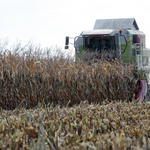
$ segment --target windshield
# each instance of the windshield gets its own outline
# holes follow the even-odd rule
[[[96,50],[106,50],[113,49],[114,51],[115,47],[114,42],[114,38],[112,37],[85,37],[84,42],[84,48],[87,49],[91,49],[95,51]]]
[[[98,53],[97,58],[113,58],[113,60],[116,56],[116,52],[115,39],[114,37],[85,37],[84,40],[84,49],[90,51],[88,52],[93,52],[97,51]]]

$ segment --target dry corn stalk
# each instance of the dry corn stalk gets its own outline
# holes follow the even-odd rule
[[[13,109],[21,105],[27,108],[34,107],[40,102],[49,103],[64,105],[67,105],[70,100],[69,106],[70,105],[78,104],[82,101],[87,100],[91,103],[92,102],[97,102],[101,103],[106,100],[110,101],[115,100],[123,100],[132,101],[134,95],[137,91],[136,83],[133,74],[133,65],[125,66],[116,60],[112,61],[101,60],[91,61],[90,66],[88,63],[79,61],[80,62],[69,63],[69,61],[65,60],[62,62],[57,60],[57,61],[48,60],[44,59],[38,60],[33,57],[28,57],[26,58],[20,57],[1,55],[0,60],[0,88],[1,92],[0,97],[1,97],[0,106],[5,109]]]

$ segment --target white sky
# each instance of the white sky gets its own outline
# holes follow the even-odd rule
[[[9,43],[14,43],[17,39],[23,43],[28,43],[30,39],[36,44],[40,43],[42,47],[48,47],[55,46],[64,47],[65,43],[65,36],[76,36],[80,34],[84,30],[92,30],[94,26],[96,19],[126,18],[135,18],[137,23],[139,27],[146,35],[146,47],[150,49],[150,6],[147,0],[127,0],[123,1],[119,0],[75,0],[74,1],[70,0],[0,0],[0,39],[4,39],[8,38]]]

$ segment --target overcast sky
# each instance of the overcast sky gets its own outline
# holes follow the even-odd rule
[[[23,43],[27,43],[31,39],[35,45],[36,44],[40,43],[42,47],[49,47],[58,45],[60,47],[64,47],[65,43],[65,36],[71,36],[71,37],[79,35],[83,30],[92,30],[94,26],[96,19],[126,18],[135,18],[138,25],[141,30],[146,34],[146,44],[147,48],[150,48],[150,6],[148,0],[127,0],[123,1],[119,0],[75,0],[74,1],[70,0],[0,0],[0,40],[8,38],[9,43],[16,42],[17,39]]]

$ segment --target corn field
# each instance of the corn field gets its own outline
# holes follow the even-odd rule
[[[138,149],[146,149],[150,148],[149,143],[149,124],[149,103],[136,103],[139,101],[134,98],[139,89],[137,82],[133,75],[134,70],[134,66],[130,64],[126,65],[123,64],[117,60],[91,59],[87,62],[87,58],[76,62],[68,58],[60,57],[40,57],[34,50],[34,54],[30,51],[33,48],[19,56],[18,52],[13,53],[9,51],[8,52],[0,53],[0,150],[4,150],[8,149],[13,150],[52,150],[79,149],[92,150],[99,149],[103,150]],[[16,51],[20,50],[19,46]]]
[[[58,150],[145,150],[150,149],[150,103],[137,103],[137,101],[128,102],[118,102],[114,101],[107,104],[104,101],[103,105],[97,104],[88,104],[88,101],[83,101],[79,105],[71,107],[64,107],[60,108],[60,105],[54,107],[51,105],[47,107],[40,105],[35,109],[16,108],[12,111],[0,110],[0,149],[3,150]]]
[[[90,103],[95,102],[102,104],[103,101],[121,100],[132,101],[134,98],[134,94],[138,91],[138,87],[136,86],[136,82],[133,76],[133,71],[134,67],[131,65],[125,66],[117,60],[112,61],[98,60],[91,61],[90,64],[82,61],[75,62],[71,62],[66,59],[53,59],[43,58],[43,59],[30,55],[23,57],[15,55],[10,53],[0,55],[0,106],[4,109],[13,109],[17,107],[33,108],[40,102],[47,104],[62,105],[66,106],[67,105],[72,106],[78,104],[82,101],[86,100]]]

